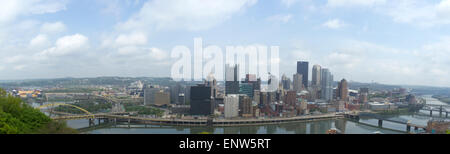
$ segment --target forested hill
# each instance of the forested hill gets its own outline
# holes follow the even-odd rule
[[[66,126],[66,122],[59,122],[51,120],[50,118],[43,113],[22,102],[20,98],[17,98],[9,95],[2,89],[0,89],[0,134],[57,134],[62,133],[66,134],[73,133],[77,133],[77,131]]]

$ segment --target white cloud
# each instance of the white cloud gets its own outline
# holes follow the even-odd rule
[[[386,0],[328,0],[327,5],[327,6],[332,7],[355,7],[364,6],[368,7],[385,4],[386,2]]]
[[[330,20],[324,23],[322,26],[332,29],[339,29],[346,26],[347,24],[342,21],[338,19],[334,19]]]
[[[141,49],[135,46],[127,46],[123,47],[118,48],[118,50],[117,50],[119,55],[137,55],[142,54],[142,53]]]
[[[19,6],[20,8],[20,2],[18,1],[12,0],[8,0],[6,1],[2,1],[2,3],[0,6],[0,23],[12,20],[18,15],[20,11]]]
[[[339,46],[331,48],[332,52],[323,54],[318,62],[324,67],[330,68],[337,78],[348,78],[356,81],[367,82],[372,81],[389,84],[429,85],[442,86],[450,86],[448,79],[450,72],[450,59],[446,58],[450,56],[449,38],[443,38],[441,41],[425,45],[416,51],[406,50],[399,49],[368,42],[352,40],[346,40],[338,42]]]
[[[67,1],[65,0],[34,0],[34,4],[33,2],[32,5],[29,9],[29,11],[33,14],[38,14],[53,13],[58,12],[62,10],[66,10],[66,5]]]
[[[58,33],[66,31],[66,29],[67,29],[65,24],[61,22],[55,22],[53,23],[46,23],[42,24],[41,29],[41,33],[47,33],[51,34]]]
[[[49,45],[50,43],[46,35],[41,34],[33,38],[30,42],[30,46],[33,47],[43,47]]]
[[[117,55],[111,55],[114,56],[119,56],[115,58],[118,58],[130,60],[134,60],[138,59],[145,60],[155,60],[160,61],[166,59],[168,56],[167,52],[163,51],[162,49],[156,48],[149,48],[133,46],[125,46],[127,47],[122,47],[118,48],[117,53]]]
[[[55,46],[47,49],[39,53],[39,56],[44,56],[44,58],[47,56],[60,56],[69,54],[75,52],[85,49],[89,46],[88,39],[87,37],[80,34],[74,34],[76,35],[65,36],[60,38],[56,41]]]
[[[154,59],[159,60],[163,60],[167,58],[168,56],[167,52],[164,51],[160,49],[156,48],[150,48],[150,56]]]
[[[140,0],[98,0],[96,2],[101,3],[99,4],[103,5],[103,8],[101,8],[100,12],[104,14],[110,15],[114,15],[115,17],[120,18],[122,14],[126,11],[127,7],[134,6],[138,5],[140,2]]]
[[[413,0],[407,1],[403,0],[392,4],[387,10],[380,10],[380,12],[384,12],[393,18],[395,22],[403,23],[407,23],[424,27],[429,27],[437,25],[450,24],[450,0],[443,0],[438,3],[431,3],[428,1],[423,1]]]
[[[17,18],[18,16],[23,15],[35,14],[54,13],[66,9],[65,5],[66,5],[67,1],[65,0],[4,0],[1,2],[0,9],[0,23],[9,22]]]
[[[293,15],[291,14],[276,14],[278,15],[274,15],[267,18],[268,21],[273,22],[282,23],[286,23],[290,21],[292,19]]]
[[[450,0],[429,1],[417,0],[394,0],[390,1],[384,0],[328,0],[326,6],[332,8],[360,7],[369,7],[375,12],[379,14],[390,16],[395,22],[402,23],[406,23],[422,27],[430,27],[438,25],[443,25],[450,24]]]
[[[122,34],[117,37],[115,41],[116,45],[122,46],[123,45],[145,45],[147,42],[147,36],[145,34],[141,33],[133,33],[129,34]]]
[[[201,30],[208,29],[229,19],[237,13],[255,4],[258,0],[216,0],[212,1],[196,0],[154,0],[146,2],[139,12],[126,22],[119,24],[118,28],[121,30],[135,30],[137,29],[146,30],[152,27],[158,29],[174,29]]]

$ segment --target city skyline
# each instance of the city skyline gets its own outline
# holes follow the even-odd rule
[[[303,0],[258,1],[254,0],[223,0],[201,3],[195,0],[189,1],[163,0],[137,1],[130,0],[124,1],[78,1],[66,0],[60,1],[48,0],[26,1],[6,1],[0,12],[0,80],[56,78],[69,77],[130,76],[169,77],[171,66],[176,59],[170,58],[170,52],[175,45],[187,45],[192,51],[193,37],[204,37],[204,46],[216,44],[222,47],[229,45],[249,45],[260,44],[280,46],[280,76],[285,73],[290,79],[296,71],[296,61],[306,61],[310,62],[307,79],[312,80],[312,65],[317,64],[325,68],[329,68],[337,81],[344,78],[348,80],[368,83],[373,82],[395,85],[420,85],[440,87],[450,87],[450,69],[449,26],[450,0],[416,1],[395,1],[375,0],[363,2],[352,0],[323,0],[319,1]],[[221,9],[212,9],[221,5]]]

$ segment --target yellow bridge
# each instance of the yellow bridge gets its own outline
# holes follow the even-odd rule
[[[81,107],[70,104],[60,103],[54,103],[52,104],[47,104],[37,107],[37,109],[41,109],[51,107],[62,106],[66,106],[73,107],[82,111],[83,112],[87,114],[88,115],[79,115],[84,117],[86,117],[82,119],[91,118],[95,118],[95,115],[91,113],[85,109],[81,108]],[[53,119],[57,119],[60,117],[53,117],[55,118],[51,118]]]

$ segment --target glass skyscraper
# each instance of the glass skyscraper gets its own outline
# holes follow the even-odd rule
[[[298,61],[297,64],[297,73],[302,75],[302,83],[305,89],[309,88],[308,87],[308,78],[309,66],[309,62],[303,61]]]

